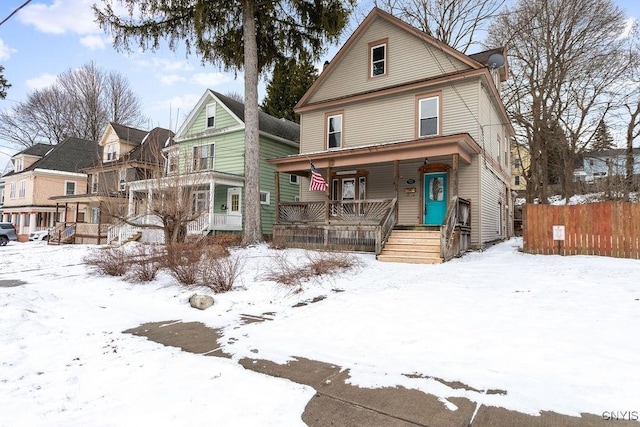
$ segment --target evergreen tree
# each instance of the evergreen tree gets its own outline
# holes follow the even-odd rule
[[[226,70],[243,71],[245,83],[244,105],[245,137],[245,188],[244,244],[254,244],[263,240],[260,218],[259,169],[258,78],[260,73],[272,66],[280,56],[298,57],[302,52],[309,51],[314,59],[321,53],[326,42],[336,42],[348,21],[352,1],[330,0],[319,1],[315,0],[231,0],[227,1],[205,0],[117,0],[123,9],[114,9],[112,0],[102,0],[103,9],[93,6],[99,25],[113,34],[115,48],[130,50],[139,48],[151,50],[158,50],[161,40],[166,40],[171,50],[183,43],[188,53],[194,51],[202,60],[222,67]],[[116,10],[128,10],[129,16],[120,16]]]
[[[318,76],[317,70],[308,55],[303,55],[298,62],[295,58],[284,58],[276,63],[273,71],[272,78],[266,89],[266,96],[261,106],[263,111],[273,116],[280,118],[284,118],[299,123],[299,115],[292,110]]]
[[[11,86],[8,82],[4,77],[3,73],[4,71],[4,67],[0,65],[0,99],[5,99],[7,94],[7,89],[11,87]]]
[[[601,119],[595,132],[593,141],[591,145],[591,150],[596,152],[603,151],[614,148],[613,138],[604,119]]]

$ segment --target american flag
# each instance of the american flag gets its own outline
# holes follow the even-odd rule
[[[310,182],[309,191],[326,191],[328,185],[320,173],[316,169],[312,162],[311,165],[311,178]]]

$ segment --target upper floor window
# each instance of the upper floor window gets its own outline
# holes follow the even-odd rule
[[[333,115],[327,115],[327,146],[329,149],[336,148],[340,148],[342,145],[342,114],[337,114]]]
[[[520,176],[516,175],[514,177],[514,183],[517,187],[518,186],[521,184],[520,181]]]
[[[178,154],[177,150],[170,150],[166,158],[167,166],[166,170],[168,174],[171,174],[177,172],[178,168]]]
[[[520,168],[521,166],[521,162],[519,158],[515,158],[517,159],[514,159],[514,168]]]
[[[385,75],[387,72],[387,45],[386,41],[380,41],[378,42],[374,42],[369,45],[370,50],[369,54],[370,60],[370,77]]]
[[[15,183],[11,183],[10,186],[9,198],[11,199],[15,199],[16,197],[16,183],[14,182]]]
[[[124,168],[119,170],[119,191],[125,191],[126,187],[126,168],[125,170]]]
[[[215,121],[216,105],[217,104],[213,103],[212,104],[208,104],[206,107],[206,128],[211,128],[215,127]]]
[[[15,159],[14,160],[14,172],[19,172],[23,170],[23,159],[21,158],[17,158]]]
[[[67,196],[74,195],[75,193],[76,186],[76,182],[70,181],[66,181],[65,184],[65,195]]]
[[[213,169],[214,165],[215,149],[215,144],[209,144],[205,145],[193,147],[193,170],[202,170]]]
[[[117,149],[116,144],[110,144],[108,145],[107,146],[107,153],[106,160],[109,161],[116,160],[117,158]]]
[[[419,110],[418,115],[419,119],[418,132],[419,137],[433,136],[439,134],[439,97],[435,96],[419,99]]]
[[[92,174],[91,177],[91,193],[97,193],[99,189],[99,175],[97,174]]]
[[[18,197],[21,198],[25,198],[26,196],[26,180],[21,180],[19,183],[19,193]]]

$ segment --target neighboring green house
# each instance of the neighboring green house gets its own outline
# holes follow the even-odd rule
[[[202,96],[174,137],[173,144],[164,148],[166,163],[166,175],[163,179],[167,186],[176,185],[189,189],[191,196],[190,200],[192,213],[200,213],[195,229],[199,232],[242,232],[244,222],[244,159],[245,137],[244,104],[214,91],[208,89]],[[275,167],[265,160],[299,153],[299,125],[286,119],[279,119],[260,111],[259,115],[260,133],[260,186],[262,231],[266,235],[271,235],[275,214]],[[280,182],[280,196],[283,201],[295,201],[299,195],[299,183],[297,175],[291,175],[286,182]],[[129,184],[132,192],[154,193],[153,185],[148,181],[136,181]]]

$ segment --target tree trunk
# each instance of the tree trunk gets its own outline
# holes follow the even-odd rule
[[[256,16],[256,6],[254,0],[244,0],[242,4],[243,10],[243,22],[245,90],[244,103],[245,137],[245,159],[244,163],[245,181],[245,197],[244,234],[243,243],[247,245],[255,244],[263,241],[262,233],[259,191],[260,179],[258,99],[258,57],[255,22]]]

